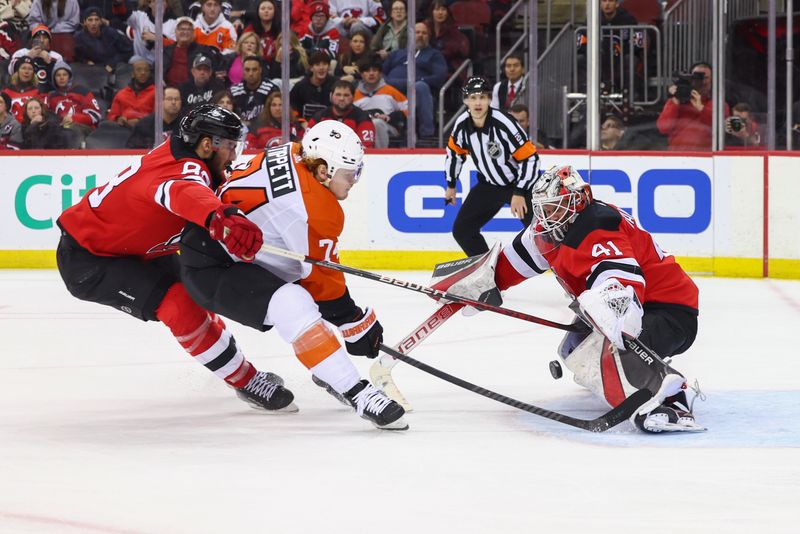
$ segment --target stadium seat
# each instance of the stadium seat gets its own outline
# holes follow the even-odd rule
[[[127,141],[131,134],[131,130],[110,121],[102,121],[98,126],[96,130],[89,135],[86,139],[86,149],[125,149]]]
[[[471,51],[479,51],[487,49],[488,42],[487,33],[491,20],[491,11],[487,2],[483,0],[458,0],[449,6],[451,14],[459,29],[463,33],[470,27],[474,28],[475,34],[475,39],[474,43],[470,43],[471,47]]]
[[[625,0],[620,6],[629,12],[640,24],[659,25],[662,19],[662,8],[660,0]]]
[[[75,43],[73,35],[70,33],[52,33],[51,38],[51,50],[60,54],[65,62],[71,65],[74,60]]]
[[[127,63],[119,63],[115,68],[113,88],[117,91],[128,86],[132,77],[132,66]]]
[[[487,2],[483,0],[458,0],[450,5],[450,10],[455,21],[460,26],[474,26],[479,33],[485,34],[491,21],[491,11]]]
[[[90,89],[95,96],[100,96],[108,78],[108,74],[104,67],[100,65],[91,65],[80,63],[75,63],[70,65],[73,73],[73,85],[82,85]]]

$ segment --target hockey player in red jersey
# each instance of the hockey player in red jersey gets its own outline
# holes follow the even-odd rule
[[[705,430],[695,422],[685,395],[686,379],[663,361],[639,355],[625,347],[624,336],[637,338],[664,359],[682,353],[693,344],[697,331],[698,289],[672,256],[665,254],[654,241],[628,214],[616,207],[593,199],[590,187],[571,166],[552,167],[538,179],[533,190],[534,222],[499,253],[494,278],[498,289],[503,290],[551,269],[566,291],[576,299],[578,311],[595,329],[587,327],[584,332],[567,334],[559,347],[559,354],[574,375],[573,379],[615,407],[637,389],[648,388],[655,396],[637,411],[633,418],[636,427],[649,432]]]
[[[404,409],[361,377],[347,354],[377,357],[383,330],[372,308],[359,308],[351,298],[342,272],[310,265],[263,252],[257,253],[254,263],[238,262],[221,244],[209,239],[207,229],[195,224],[188,225],[181,240],[181,277],[190,295],[205,308],[261,331],[274,328],[282,339],[291,344],[297,359],[310,370],[315,381],[382,430],[406,430],[408,426],[403,419]],[[337,121],[323,121],[306,131],[301,144],[289,143],[270,148],[256,156],[244,167],[236,169],[218,193],[223,202],[236,204],[260,228],[267,243],[320,259],[338,262],[338,239],[344,226],[344,213],[340,205],[359,178],[363,154],[363,145],[354,130]],[[333,328],[338,328],[345,342],[342,348]]]
[[[283,387],[281,378],[271,373],[259,372],[243,356],[221,318],[203,309],[193,301],[180,281],[177,255],[179,234],[188,221],[209,229],[212,238],[223,241],[232,254],[251,262],[263,241],[260,229],[246,218],[234,205],[224,205],[212,191],[224,180],[226,169],[236,157],[243,130],[242,122],[236,114],[214,105],[203,105],[195,108],[182,119],[178,132],[105,184],[89,191],[78,204],[65,211],[57,221],[63,233],[57,250],[58,268],[68,290],[77,298],[114,307],[144,321],[158,320],[164,323],[189,354],[235,389],[238,396],[252,405],[270,411],[296,411],[292,393]]]

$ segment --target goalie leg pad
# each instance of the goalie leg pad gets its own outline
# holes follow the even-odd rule
[[[632,351],[618,351],[601,333],[593,332],[564,359],[566,365],[573,373],[575,382],[588,389],[611,406],[615,407],[639,389],[646,388],[656,395],[662,388],[662,383],[669,372],[664,364],[645,355],[640,355]]]
[[[593,332],[570,353],[564,360],[568,369],[573,372],[573,378],[576,383],[590,390],[596,396],[603,400],[612,407],[617,406],[628,396],[634,393],[637,388],[633,387],[626,379],[616,351],[607,339],[601,333]]]

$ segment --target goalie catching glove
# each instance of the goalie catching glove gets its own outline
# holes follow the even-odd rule
[[[244,213],[236,206],[231,204],[220,205],[209,217],[207,227],[212,238],[223,242],[231,254],[247,262],[252,262],[263,244],[263,236],[259,227],[254,223],[245,217]]]
[[[581,310],[598,330],[605,336],[620,350],[625,350],[623,334],[636,338],[641,333],[643,310],[632,286],[623,286],[617,279],[610,278],[597,287],[584,291],[577,299]]]
[[[363,312],[357,307],[358,312],[355,318],[350,322],[340,325],[339,328],[345,341],[347,351],[351,354],[373,358],[379,356],[379,346],[383,341],[383,329],[381,325],[377,320],[374,310],[368,307]]]

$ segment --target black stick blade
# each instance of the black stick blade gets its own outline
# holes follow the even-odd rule
[[[395,358],[427,373],[467,390],[520,410],[564,424],[594,432],[603,432],[621,423],[630,417],[639,406],[651,398],[652,394],[647,390],[643,389],[636,392],[612,410],[593,420],[583,420],[526,403],[473,384],[455,376],[449,374],[401,353],[381,343],[380,349]]]

